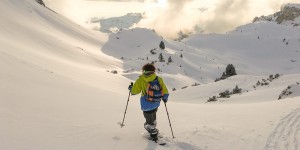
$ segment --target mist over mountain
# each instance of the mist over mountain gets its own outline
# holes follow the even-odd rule
[[[106,19],[97,19],[97,17],[92,18],[89,22],[94,24],[95,23],[100,22],[100,26],[98,27],[94,27],[95,30],[99,30],[102,32],[111,32],[112,30],[117,31],[121,29],[128,29],[140,26],[140,22],[144,22],[147,21],[147,16],[146,14],[132,13],[126,14],[128,15],[118,17],[114,17]],[[287,24],[296,26],[298,25],[297,23],[299,19],[299,5],[297,4],[286,4],[282,6],[281,11],[280,11],[268,16],[255,17],[252,22],[263,21],[274,21],[280,24],[282,24],[287,23]],[[193,34],[202,33],[203,33],[207,32],[205,28],[204,29],[202,25],[198,25],[195,21],[195,23],[194,27],[188,30],[184,28],[179,29],[176,31],[172,29],[167,29],[164,31],[168,32],[170,31],[174,32],[172,37],[171,38],[175,40],[181,40]],[[150,29],[157,29],[154,27],[150,27]],[[161,29],[157,31],[161,34]],[[201,13],[203,13],[208,10],[205,10]],[[164,19],[167,20],[169,19]]]
[[[161,35],[167,38],[178,39],[178,34],[181,32],[185,34],[194,33],[225,33],[241,25],[251,22],[255,16],[268,15],[280,10],[280,6],[285,3],[292,2],[297,2],[297,0],[285,0],[281,1],[275,0],[268,0],[264,1],[258,0],[249,1],[231,0],[224,1],[220,0],[214,0],[210,1],[202,0],[186,0],[182,1],[176,0],[168,0],[170,1],[162,0],[154,1],[150,0],[144,1],[112,1],[102,0],[98,1],[80,0],[43,0],[52,9],[81,25],[96,29],[100,29],[99,25],[89,24],[89,19],[94,18],[105,19],[119,17],[123,16],[129,13],[139,13],[143,14],[143,19],[137,25],[137,27],[154,29]],[[110,8],[115,9],[112,12]]]

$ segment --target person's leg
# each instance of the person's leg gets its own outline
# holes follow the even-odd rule
[[[156,115],[157,109],[153,109],[155,110],[148,111],[144,111],[143,113],[146,120],[146,123],[150,125],[156,125]]]
[[[156,138],[158,133],[158,130],[156,128],[156,115],[157,109],[153,109],[155,110],[148,111],[144,111],[143,113],[146,120],[146,121],[144,125],[145,128],[149,133],[151,137]]]

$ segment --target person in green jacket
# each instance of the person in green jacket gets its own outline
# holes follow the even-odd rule
[[[165,104],[168,100],[169,95],[168,90],[162,78],[157,76],[155,73],[156,69],[154,65],[148,63],[143,66],[142,71],[143,69],[143,74],[139,76],[139,77],[135,82],[133,86],[131,84],[128,88],[131,92],[132,95],[135,95],[141,93],[140,104],[146,121],[144,124],[144,128],[148,131],[150,135],[153,139],[157,139],[158,131],[158,129],[156,129],[157,122],[156,121],[156,114],[157,110],[160,105],[160,102],[162,99]]]

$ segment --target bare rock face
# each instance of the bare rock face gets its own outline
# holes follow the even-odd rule
[[[252,23],[260,21],[264,21],[275,22],[279,24],[283,24],[286,22],[290,22],[290,25],[296,26],[300,26],[300,4],[287,4],[282,6],[281,11],[277,12],[272,15],[267,16],[255,17]]]
[[[280,24],[285,21],[295,21],[293,20],[300,16],[300,8],[294,7],[287,5],[288,6],[284,6],[281,11],[282,12],[278,13],[278,16],[276,20],[277,23]]]

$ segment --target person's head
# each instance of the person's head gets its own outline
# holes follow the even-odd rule
[[[148,64],[150,63],[146,64],[142,67],[143,73],[143,74],[147,76],[152,74],[155,73],[156,68],[155,67],[153,64]]]

